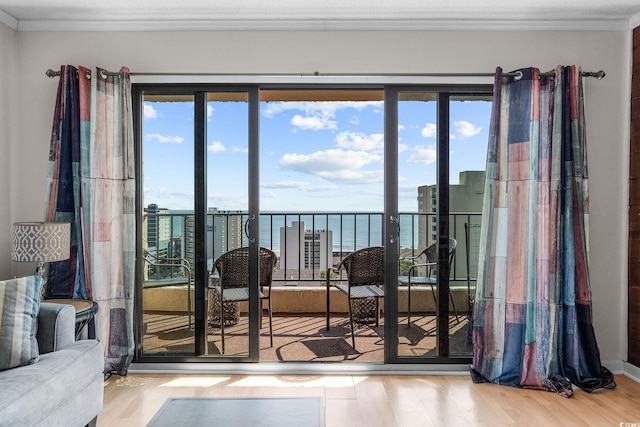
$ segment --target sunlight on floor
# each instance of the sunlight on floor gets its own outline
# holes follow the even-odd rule
[[[221,383],[229,380],[231,378],[227,376],[222,377],[216,376],[198,377],[200,376],[184,376],[184,377],[176,379],[160,385],[160,387],[210,387]]]
[[[300,376],[293,377],[287,376],[261,376],[250,376],[229,384],[229,387],[304,387],[308,388],[325,387],[331,388],[352,387],[356,384],[366,380],[366,376],[359,377],[345,376],[327,376],[309,377],[301,380]]]

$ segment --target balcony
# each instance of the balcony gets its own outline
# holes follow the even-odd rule
[[[295,343],[307,343],[302,351],[291,351],[306,360],[365,359],[382,360],[382,324],[377,329],[359,330],[358,341],[369,335],[370,344],[365,352],[349,350],[339,351],[340,345],[322,350],[312,351],[310,343],[329,338],[325,334],[345,334],[341,322],[348,318],[347,300],[334,289],[331,300],[332,327],[329,332],[324,331],[325,295],[325,277],[327,264],[333,266],[354,250],[382,244],[382,213],[285,213],[276,212],[260,214],[260,245],[272,249],[278,256],[272,290],[274,318],[274,344],[280,351],[268,348],[268,328],[263,330],[261,360],[291,360],[284,350],[296,347]],[[193,273],[186,267],[147,266],[144,273],[143,308],[145,315],[145,351],[165,352],[172,345],[156,338],[169,330],[185,332],[183,339],[192,342],[194,337],[188,331],[189,303],[194,310],[193,286],[188,275]],[[459,352],[470,352],[466,336],[471,295],[475,292],[480,222],[480,213],[452,213],[450,217],[451,236],[457,240],[458,244],[450,275],[450,284],[455,304],[462,320],[457,321],[452,313],[451,334],[461,334]],[[193,265],[193,216],[188,214],[146,214],[143,233],[147,251],[159,259],[181,259],[188,265]],[[400,328],[400,343],[406,342],[407,351],[427,354],[435,348],[435,302],[429,287],[412,287],[412,328]],[[231,249],[249,244],[243,230],[248,215],[241,212],[217,212],[208,216],[207,243],[210,265],[217,256]],[[435,222],[435,213],[400,213],[400,258],[415,255],[435,238],[431,227]],[[399,322],[406,324],[407,291],[405,287],[398,287]],[[240,304],[241,321],[229,333],[246,336],[246,304]],[[407,274],[408,264],[400,260],[400,274]],[[212,349],[220,331],[212,330]],[[151,228],[159,234],[149,237],[145,232]],[[148,245],[156,241],[156,248]]]

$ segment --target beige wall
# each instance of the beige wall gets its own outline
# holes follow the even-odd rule
[[[16,119],[15,96],[17,57],[16,53],[17,39],[17,32],[0,22],[0,166],[0,280],[11,278],[11,220],[13,193],[12,179],[16,179],[12,171],[13,163],[17,150],[17,141],[18,127],[13,125]]]
[[[594,31],[590,32],[449,32],[443,31],[421,32],[247,32],[95,32],[19,32],[18,37],[19,96],[15,104],[17,121],[11,129],[20,136],[10,140],[21,166],[11,172],[12,189],[17,195],[12,211],[19,220],[38,219],[42,214],[47,153],[57,81],[45,78],[44,70],[68,63],[92,66],[96,65],[115,70],[126,64],[134,72],[295,73],[381,73],[492,72],[498,65],[507,70],[534,65],[546,71],[560,64],[579,64],[586,70],[605,70],[608,76],[602,81],[586,79],[588,148],[590,160],[591,230],[591,272],[595,328],[603,360],[625,359],[626,333],[626,249],[629,98],[629,36],[627,32]],[[11,218],[0,216],[0,267],[4,264]]]

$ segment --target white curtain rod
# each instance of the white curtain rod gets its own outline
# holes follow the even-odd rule
[[[168,73],[146,72],[133,72],[129,74],[133,76],[222,76],[226,77],[231,76],[237,77],[240,76],[250,76],[287,77],[365,77],[369,78],[374,77],[490,77],[495,76],[495,73],[383,73],[379,74],[347,73],[321,73],[317,72],[307,74],[283,73],[268,74],[260,73],[247,73],[236,75],[225,73]],[[593,77],[599,80],[604,78],[606,74],[602,69],[596,72],[581,72],[582,76],[587,77]],[[522,72],[517,71],[509,73],[503,73],[504,76],[513,76],[517,79],[522,78]],[[61,72],[48,69],[45,74],[51,78],[59,76]],[[103,71],[102,77],[119,75],[119,72]],[[539,74],[542,76],[552,76],[556,73],[554,71]]]

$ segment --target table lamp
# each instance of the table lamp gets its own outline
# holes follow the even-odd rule
[[[70,257],[70,223],[56,222],[17,222],[13,224],[12,260],[16,262],[33,262],[37,263],[35,273],[43,277],[42,295],[44,295],[44,291],[46,284],[46,279],[44,269],[44,263],[66,260]]]

